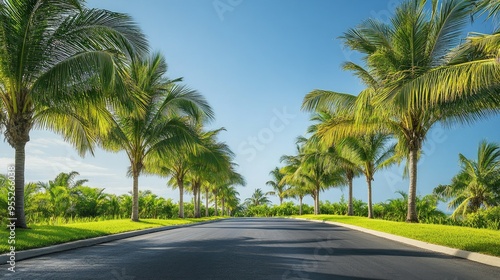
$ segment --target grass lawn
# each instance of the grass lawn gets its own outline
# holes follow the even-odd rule
[[[414,224],[373,219],[369,219],[362,217],[355,217],[331,215],[305,215],[301,216],[293,216],[296,218],[304,218],[313,220],[330,221],[348,224],[401,236],[439,245],[496,256],[500,257],[500,231],[496,230],[482,229],[454,226],[427,224]]]
[[[48,246],[76,240],[84,239],[118,233],[144,229],[164,226],[179,225],[218,219],[217,217],[209,217],[211,218],[189,219],[170,219],[166,220],[152,219],[143,219],[139,222],[133,222],[128,219],[101,221],[97,222],[77,223],[68,224],[56,226],[50,225],[29,225],[31,229],[16,229],[15,247],[17,251]],[[0,232],[0,253],[6,253],[11,246],[8,242],[9,231],[3,228]]]

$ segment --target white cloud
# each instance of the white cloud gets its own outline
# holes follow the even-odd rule
[[[72,146],[68,143],[60,139],[56,138],[36,138],[27,143],[27,147],[34,147],[47,148],[56,146],[59,147],[63,146],[66,147],[72,148]]]
[[[50,174],[49,179],[53,174],[57,174],[64,172],[78,171],[81,176],[114,176],[115,174],[107,168],[83,162],[84,161],[77,160],[70,157],[60,157],[56,156],[50,157],[42,157],[30,154],[26,158],[26,165],[25,167],[27,172],[38,174]],[[4,174],[8,166],[14,163],[14,158],[0,158],[0,170],[5,170]]]

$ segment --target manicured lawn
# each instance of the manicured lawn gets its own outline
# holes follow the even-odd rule
[[[30,229],[25,230],[21,229],[16,229],[15,244],[16,251],[42,247],[77,240],[84,239],[118,233],[157,227],[175,225],[179,225],[212,220],[218,218],[212,218],[190,219],[171,219],[167,220],[149,219],[144,219],[139,222],[132,222],[128,219],[101,221],[97,222],[79,223],[75,223],[57,226],[49,225],[30,225]],[[2,229],[0,232],[0,253],[6,253],[11,246],[8,242],[9,231]]]
[[[424,224],[413,224],[373,219],[373,220],[362,217],[354,217],[330,215],[305,215],[294,217],[299,218],[304,218],[314,220],[330,221],[353,225],[414,239],[434,244],[475,252],[496,256],[500,256],[500,231],[485,229],[479,229],[463,227],[442,225]]]

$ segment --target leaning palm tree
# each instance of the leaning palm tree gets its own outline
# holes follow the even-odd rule
[[[283,199],[288,197],[287,196],[287,187],[283,180],[282,180],[284,175],[281,173],[279,168],[277,167],[276,167],[268,174],[272,176],[272,180],[267,181],[266,184],[272,187],[273,191],[267,193],[271,195],[276,195],[278,196],[280,201],[280,205],[282,205]]]
[[[433,192],[440,197],[446,199],[452,199],[447,206],[455,209],[451,217],[464,216],[468,213],[476,212],[481,208],[487,208],[493,206],[499,205],[500,201],[496,201],[497,188],[500,183],[500,145],[482,141],[478,148],[477,160],[473,160],[466,158],[463,154],[459,154],[461,169],[459,173],[452,180],[451,185],[440,185]]]
[[[30,139],[30,132],[32,128],[48,129],[61,134],[68,141],[74,144],[81,154],[92,148],[93,141],[92,130],[82,117],[83,112],[90,109],[94,101],[109,100],[118,97],[120,102],[127,103],[130,99],[125,91],[119,75],[127,59],[146,50],[147,44],[144,36],[129,16],[104,10],[84,8],[84,0],[67,1],[63,0],[24,0],[3,0],[0,6],[0,107],[0,129],[4,128],[7,141],[15,150],[16,226],[25,229],[24,202],[25,145]]]
[[[172,151],[198,141],[196,132],[190,124],[190,119],[212,118],[213,114],[211,108],[203,97],[195,91],[186,88],[177,84],[177,80],[170,80],[165,77],[167,70],[167,65],[162,55],[155,53],[151,57],[134,60],[131,65],[128,74],[131,78],[129,82],[129,90],[138,93],[143,100],[139,112],[132,112],[118,109],[111,112],[111,128],[102,138],[102,146],[106,149],[114,151],[125,151],[130,161],[130,167],[128,173],[133,179],[133,188],[132,193],[133,199],[131,219],[135,221],[139,221],[138,196],[138,178],[144,170],[144,166],[149,157],[160,154],[165,157],[172,156]]]
[[[366,64],[366,69],[353,63],[346,63],[345,68],[353,71],[368,87],[357,96],[325,91],[315,91],[306,96],[303,107],[309,111],[322,107],[332,110],[342,115],[345,119],[330,124],[323,132],[333,138],[341,139],[347,136],[358,136],[369,133],[384,133],[391,134],[398,140],[397,153],[406,158],[409,177],[408,207],[407,222],[418,222],[416,207],[417,173],[417,163],[428,132],[434,125],[440,122],[451,124],[458,122],[474,120],[483,116],[482,105],[491,105],[495,102],[463,100],[447,100],[440,102],[431,102],[426,99],[437,92],[439,88],[434,86],[430,75],[446,65],[445,57],[450,49],[460,44],[460,34],[468,21],[473,7],[470,1],[446,0],[439,6],[435,0],[429,12],[426,7],[427,0],[407,0],[401,4],[388,24],[375,20],[367,20],[357,27],[346,32],[342,38],[346,46],[361,53]],[[449,80],[445,77],[437,75],[436,80]]]

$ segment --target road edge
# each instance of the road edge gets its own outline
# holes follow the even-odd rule
[[[500,257],[497,257],[469,251],[438,245],[404,237],[365,228],[357,226],[335,222],[319,220],[300,218],[292,218],[292,219],[329,224],[343,227],[359,231],[383,238],[388,239],[405,244],[432,251],[465,259],[484,264],[496,267],[500,267]]]
[[[218,221],[225,220],[225,219],[221,219],[178,225],[157,227],[141,230],[132,231],[108,235],[86,239],[79,240],[38,248],[19,251],[15,253],[15,262],[40,256],[74,249],[92,246],[113,241],[152,233],[199,225],[211,223]],[[10,260],[10,256],[8,252],[4,254],[0,255],[0,265],[7,264]]]

